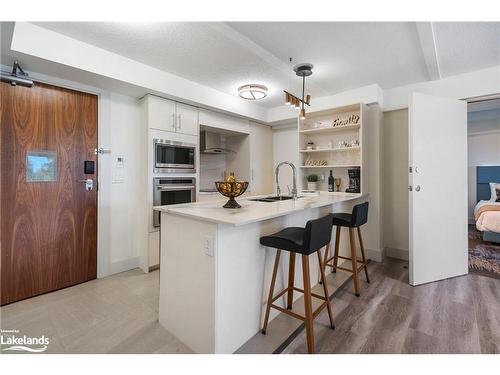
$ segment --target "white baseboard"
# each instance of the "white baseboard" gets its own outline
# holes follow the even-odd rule
[[[366,257],[371,260],[377,262],[382,262],[384,258],[384,251],[382,250],[371,249],[365,248]]]
[[[108,274],[103,276],[103,277],[126,271],[136,268],[140,268],[140,259],[139,257],[135,257],[112,263],[111,262],[109,268],[109,272]]]
[[[409,252],[408,250],[395,248],[389,247],[387,247],[383,250],[385,250],[385,256],[403,260],[409,260]]]

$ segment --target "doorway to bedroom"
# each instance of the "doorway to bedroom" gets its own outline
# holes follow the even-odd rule
[[[469,272],[478,273],[500,279],[500,95],[493,98],[488,98],[469,101],[468,108],[468,240],[468,250]]]

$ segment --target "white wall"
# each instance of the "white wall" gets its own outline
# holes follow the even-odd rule
[[[382,178],[384,174],[384,166],[382,162],[383,116],[378,104],[374,104],[367,107],[365,114],[366,117],[362,124],[367,132],[363,146],[364,152],[368,152],[367,157],[364,161],[368,170],[368,190],[370,203],[368,221],[362,228],[367,257],[377,261],[381,261],[383,257],[383,204],[384,200],[382,182]]]
[[[100,196],[100,207],[108,211],[107,215],[109,220],[105,227],[100,226],[101,236],[108,236],[109,256],[109,264],[108,273],[121,272],[138,266],[139,258],[142,252],[139,248],[141,241],[137,230],[130,230],[139,226],[140,212],[141,207],[138,196],[142,190],[143,181],[140,172],[144,165],[139,164],[142,159],[138,157],[141,147],[142,134],[146,129],[141,129],[139,105],[137,99],[113,93],[106,93],[101,96],[101,106],[107,106],[109,117],[102,122],[99,130],[103,135],[100,139],[100,147],[110,149],[111,153],[100,156],[101,167],[99,177],[100,188],[106,190]],[[123,182],[119,181],[117,173],[121,170],[116,167],[116,159],[121,156],[124,160],[123,175]]]
[[[469,114],[469,118],[468,127],[469,131],[468,138],[468,209],[469,223],[474,224],[474,208],[476,204],[476,166],[500,165],[500,116],[493,118],[487,118],[476,120],[474,114]]]
[[[458,99],[470,98],[496,94],[500,93],[500,65],[489,68],[458,75],[448,77],[440,80],[415,83],[404,86],[383,90],[383,110],[386,111],[407,108],[411,93],[415,92]]]
[[[409,246],[409,231],[408,222],[409,218],[408,203],[408,111],[405,109],[395,111],[385,112],[383,116],[383,134],[382,143],[383,155],[382,159],[384,172],[382,181],[383,201],[383,241],[386,251],[386,255],[407,259]]]
[[[277,129],[273,129],[273,179],[274,179],[274,171],[278,163],[285,161],[289,161],[299,168],[298,142],[299,142],[297,127],[297,121],[295,120]],[[286,165],[280,168],[279,180],[282,193],[287,194],[287,185],[291,189],[293,185],[293,176],[292,169]],[[275,181],[273,180],[274,192],[276,192]],[[299,180],[296,185],[300,186]],[[298,169],[296,174],[300,175]]]

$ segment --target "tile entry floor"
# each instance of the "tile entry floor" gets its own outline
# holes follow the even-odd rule
[[[333,308],[336,331],[328,328],[326,310],[322,312],[314,324],[316,353],[500,353],[500,280],[474,274],[415,287],[408,286],[406,262],[387,258],[383,263],[369,263],[369,270],[372,283],[368,285],[361,276],[362,293],[359,299],[352,294],[352,284],[345,273],[327,274],[330,292],[337,290],[333,299]],[[190,349],[158,324],[158,294],[159,272],[155,271],[148,274],[136,269],[1,307],[1,329],[18,329],[21,335],[50,337],[47,353],[191,353]],[[239,349],[237,353],[302,353],[306,351],[305,332],[300,329],[301,323],[287,315],[281,314],[270,323],[267,336],[258,333]],[[300,299],[293,308],[301,311]]]
[[[159,325],[158,320],[159,270],[145,275],[139,268],[129,271],[99,279],[1,307],[1,329],[19,329],[19,335],[36,336],[44,335],[49,338],[48,353],[191,353],[190,349]]]

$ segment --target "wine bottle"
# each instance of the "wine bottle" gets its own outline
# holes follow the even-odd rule
[[[328,192],[333,192],[334,190],[334,178],[332,172],[332,170],[330,170],[330,174],[328,178]]]

